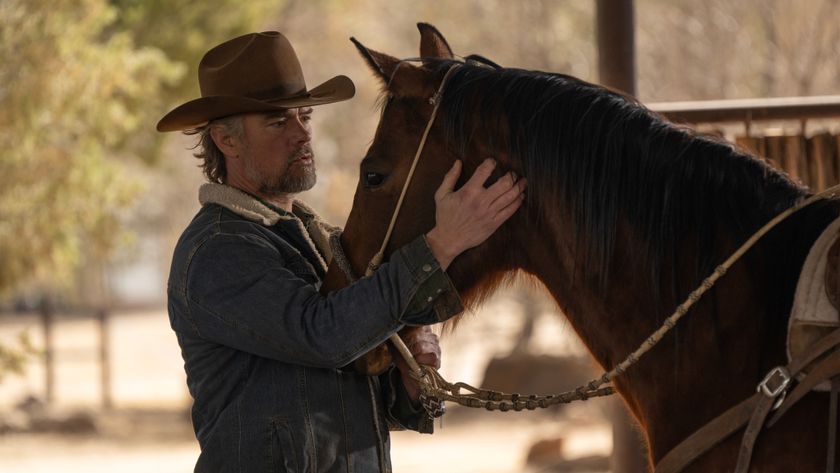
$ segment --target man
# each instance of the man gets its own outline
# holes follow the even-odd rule
[[[200,134],[198,155],[209,180],[198,192],[203,207],[184,232],[175,249],[168,287],[170,320],[182,350],[189,389],[194,399],[192,417],[201,452],[195,471],[390,472],[388,426],[431,432],[429,420],[417,402],[418,387],[393,368],[378,377],[363,376],[344,367],[406,325],[433,325],[461,311],[460,301],[444,271],[454,257],[483,241],[520,206],[524,185],[507,176],[485,189],[483,185],[493,169],[492,160],[482,164],[462,190],[452,192],[461,168],[457,163],[443,181],[437,202],[437,224],[429,233],[400,249],[372,276],[325,297],[317,292],[330,255],[324,232],[331,229],[295,196],[315,185],[315,156],[311,147],[313,106],[349,99],[355,94],[351,80],[341,75],[307,90],[296,54],[286,38],[275,31],[236,37],[208,51],[198,67],[202,97],[177,107],[158,122],[158,131],[183,131]],[[439,365],[440,351],[436,337],[427,329],[407,343],[421,364]],[[433,301],[411,299],[417,292],[441,294]]]

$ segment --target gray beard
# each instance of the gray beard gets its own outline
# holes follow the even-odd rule
[[[294,194],[310,190],[315,184],[317,180],[316,171],[314,163],[305,167],[297,166],[296,172],[291,172],[290,170],[295,160],[306,154],[314,155],[310,147],[306,145],[294,153],[290,158],[285,168],[276,176],[253,176],[258,184],[258,188],[260,192],[266,195],[275,195]]]

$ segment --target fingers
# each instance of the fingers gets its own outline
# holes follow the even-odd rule
[[[433,366],[438,369],[441,367],[441,351],[438,336],[432,332],[423,330],[422,332],[416,332],[416,336],[410,340],[406,340],[408,348],[419,364]]]
[[[441,184],[435,194],[436,201],[440,200],[447,194],[452,192],[459,177],[461,172],[462,164],[461,160],[456,160],[453,165],[444,177]]]
[[[441,361],[440,356],[433,354],[425,354],[423,355],[419,355],[414,358],[418,364],[434,367],[436,369],[440,369],[441,365]]]
[[[492,173],[496,166],[496,161],[492,159],[487,158],[479,165],[471,177],[467,182],[462,189],[470,191],[484,190],[484,184]]]
[[[527,184],[527,180],[524,178],[513,184],[497,197],[490,206],[490,210],[495,214],[499,213],[510,205],[516,202],[520,197],[524,195],[525,188]],[[512,174],[508,174],[502,179],[508,179],[506,178]]]
[[[493,217],[493,221],[497,228],[511,217],[517,211],[524,201],[525,197],[525,193],[521,193],[510,204],[503,208]]]

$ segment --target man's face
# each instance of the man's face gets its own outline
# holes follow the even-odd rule
[[[282,112],[246,114],[242,117],[243,134],[240,146],[240,156],[243,160],[244,172],[246,177],[259,192],[268,195],[294,194],[311,189],[316,181],[316,173],[311,145],[312,131],[311,125],[312,107],[288,109]]]

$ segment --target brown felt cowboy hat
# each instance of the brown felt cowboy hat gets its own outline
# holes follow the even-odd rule
[[[307,89],[299,61],[289,41],[280,32],[271,31],[244,35],[220,44],[206,53],[200,62],[198,71],[201,97],[178,106],[163,117],[157,124],[157,130],[162,132],[193,129],[203,126],[213,119],[241,113],[268,112],[291,108],[325,104],[350,99],[355,93],[354,84],[347,76],[339,75],[312,89]]]

